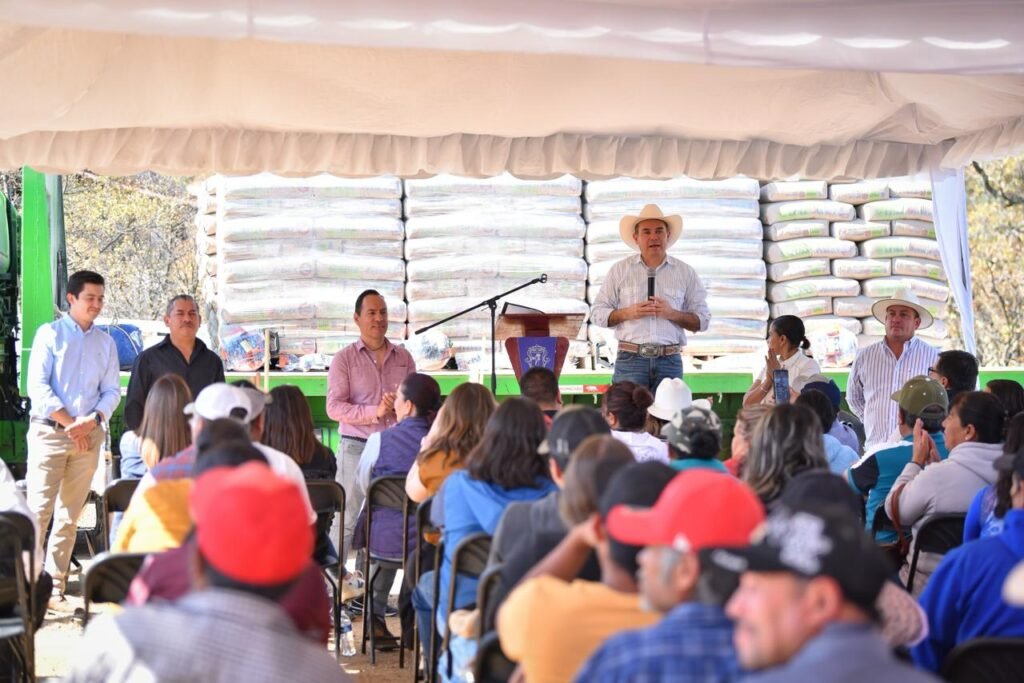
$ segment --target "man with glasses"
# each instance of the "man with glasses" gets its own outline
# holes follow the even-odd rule
[[[681,351],[686,342],[686,333],[706,330],[711,319],[705,288],[692,267],[680,260],[668,255],[667,250],[680,238],[683,219],[678,215],[665,216],[657,205],[649,204],[636,216],[624,216],[620,223],[620,236],[629,247],[639,252],[616,263],[609,272],[591,309],[591,321],[598,326],[614,328],[618,346],[613,381],[633,381],[654,391],[663,379],[683,377]]]

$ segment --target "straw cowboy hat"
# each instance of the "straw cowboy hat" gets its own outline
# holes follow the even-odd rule
[[[880,322],[885,323],[885,317],[888,308],[895,305],[904,306],[911,308],[917,312],[921,319],[921,323],[918,329],[924,329],[930,327],[933,323],[933,317],[921,304],[915,293],[908,286],[898,290],[893,297],[880,300],[874,303],[872,307],[872,315]]]
[[[648,413],[656,418],[669,422],[676,414],[693,403],[691,390],[681,378],[666,378],[661,381],[656,390],[654,403],[648,407]]]
[[[669,234],[665,249],[672,246],[681,236],[683,223],[681,215],[664,215],[659,207],[654,204],[645,205],[639,214],[635,216],[628,215],[623,217],[620,222],[620,236],[625,243],[634,250],[639,251],[639,247],[633,238],[635,227],[641,221],[652,219],[657,219],[666,223]]]

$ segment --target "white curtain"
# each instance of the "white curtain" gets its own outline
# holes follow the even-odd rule
[[[933,212],[938,242],[949,285],[960,313],[961,329],[965,350],[977,356],[970,264],[970,253],[966,207],[966,195],[963,168],[953,169],[937,169],[930,172],[933,191]]]

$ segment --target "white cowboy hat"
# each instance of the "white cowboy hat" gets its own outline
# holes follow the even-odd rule
[[[662,420],[669,421],[678,413],[692,404],[692,392],[686,383],[681,378],[666,378],[661,381],[656,390],[654,403],[648,407],[648,413],[654,417]]]
[[[933,317],[921,304],[915,293],[908,287],[899,289],[893,297],[880,300],[874,303],[871,310],[874,317],[880,322],[884,324],[886,313],[888,308],[895,305],[909,307],[916,311],[920,317],[921,323],[918,329],[924,329],[930,327],[933,323]]]
[[[678,215],[664,215],[660,208],[654,204],[647,204],[637,216],[628,215],[623,217],[620,222],[620,236],[625,243],[634,250],[639,251],[639,247],[634,239],[635,226],[642,221],[652,219],[657,219],[666,223],[669,234],[665,249],[670,247],[680,238],[683,225],[682,217]]]

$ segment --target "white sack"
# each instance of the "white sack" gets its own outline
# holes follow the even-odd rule
[[[770,182],[761,187],[760,194],[761,200],[769,202],[801,200],[828,199],[828,189],[825,181],[811,181],[786,181]]]
[[[828,237],[830,233],[828,220],[799,220],[797,221],[786,221],[765,226],[763,230],[764,240],[779,241],[808,237]]]
[[[872,222],[860,220],[835,222],[831,224],[831,235],[838,239],[854,241],[861,241],[874,238],[886,237],[890,235],[891,230],[889,222]]]
[[[857,215],[854,206],[847,204],[823,199],[821,200],[813,200],[791,201],[762,204],[760,208],[760,214],[764,223],[771,224],[785,221],[819,219],[833,221],[851,220]]]
[[[771,264],[767,268],[767,279],[776,282],[783,282],[801,278],[830,275],[829,258],[812,258]]]
[[[848,259],[836,259],[831,262],[832,274],[838,277],[851,278],[861,280],[879,277],[886,277],[892,275],[892,261],[888,259],[871,259],[864,257],[856,257]]]

